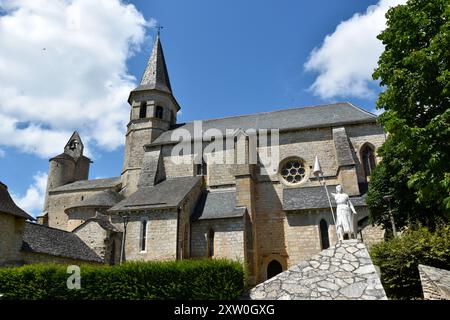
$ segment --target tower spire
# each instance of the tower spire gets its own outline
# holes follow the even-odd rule
[[[140,83],[139,89],[154,89],[166,92],[172,94],[172,91],[166,64],[160,39],[160,30],[158,27],[158,32],[153,48],[150,58],[148,62]]]
[[[74,130],[74,132],[67,143],[64,148],[64,154],[70,155],[71,156],[75,159],[76,159],[80,158],[83,154],[84,146],[82,142],[81,138],[78,132]]]
[[[177,122],[177,113],[181,108],[173,95],[159,34],[160,25],[158,31],[152,51],[144,72],[139,86],[130,92],[128,102],[131,106],[130,119],[127,129],[125,148],[125,154],[122,173],[122,186],[124,195],[129,195],[137,190],[140,173],[141,169],[145,171],[144,154],[144,145],[154,142],[160,135],[173,127]]]

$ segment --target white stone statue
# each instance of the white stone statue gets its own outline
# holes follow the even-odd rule
[[[343,193],[342,186],[338,185],[336,188],[336,193],[330,193],[334,198],[337,205],[336,229],[340,241],[344,241],[344,234],[348,233],[348,237],[350,240],[353,236],[356,240],[356,233],[354,229],[353,216],[357,214],[355,209],[349,198],[348,194]]]

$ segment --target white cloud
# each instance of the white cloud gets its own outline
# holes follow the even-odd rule
[[[339,96],[364,98],[371,97],[374,93],[369,86],[373,83],[372,74],[377,64],[378,59],[384,48],[381,42],[376,37],[386,26],[385,14],[390,7],[406,3],[406,0],[380,0],[377,4],[369,7],[364,14],[357,13],[347,20],[340,23],[332,34],[326,36],[321,46],[313,50],[304,66],[306,71],[318,72],[318,76],[310,88],[314,94],[324,99],[328,99]]]
[[[129,92],[136,84],[135,78],[128,73],[125,61],[144,43],[146,27],[151,25],[133,5],[116,0],[0,0],[0,11],[5,12],[0,18],[0,117],[0,146],[12,146],[24,152],[32,153],[45,158],[59,153],[75,128],[80,131],[84,144],[92,144],[104,150],[112,150],[124,143],[124,133],[129,114],[129,107],[126,102]]]
[[[15,203],[26,212],[31,214],[35,217],[41,213],[44,205],[45,196],[47,181],[47,173],[39,172],[33,176],[33,182],[28,188],[24,196],[17,195],[13,193],[11,195]]]
[[[5,157],[6,153],[4,150],[0,149],[0,158]]]
[[[372,110],[373,111],[370,111],[378,116],[382,114],[383,112],[384,114],[384,109],[376,109],[376,108]]]

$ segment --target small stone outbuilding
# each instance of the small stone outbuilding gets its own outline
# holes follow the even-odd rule
[[[57,263],[72,264],[89,263],[100,264],[104,262],[102,258],[74,233],[34,223],[34,218],[16,205],[10,195],[6,185],[0,182],[0,267],[11,266],[17,266],[25,264],[38,263]]]

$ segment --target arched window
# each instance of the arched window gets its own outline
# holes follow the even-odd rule
[[[155,112],[155,117],[161,119],[163,119],[163,108],[161,106],[157,106]]]
[[[366,178],[370,176],[372,172],[376,165],[375,155],[375,151],[373,147],[369,144],[365,144],[361,149],[361,159],[365,176]]]
[[[214,236],[215,234],[213,229],[210,229],[208,233],[208,257],[213,257],[214,255]]]
[[[281,264],[277,261],[275,260],[273,260],[268,264],[267,269],[267,279],[269,279],[273,277],[282,272],[282,268]]]
[[[141,101],[139,112],[139,118],[142,119],[147,117],[147,104],[144,100],[142,103]]]
[[[322,250],[325,249],[329,248],[330,244],[329,241],[328,226],[327,222],[323,219],[322,219],[319,224],[321,240]]]

